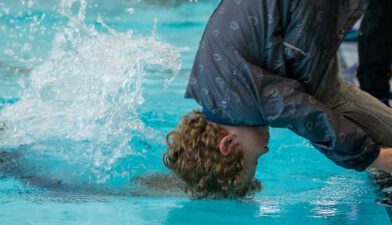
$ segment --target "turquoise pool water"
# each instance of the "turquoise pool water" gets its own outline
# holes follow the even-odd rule
[[[137,1],[69,0],[55,1],[33,0],[2,0],[0,7],[0,149],[7,152],[8,167],[0,167],[0,224],[168,224],[327,224],[390,224],[390,208],[378,203],[382,195],[368,174],[341,169],[326,159],[304,140],[283,129],[271,129],[271,152],[260,160],[256,175],[263,183],[264,190],[253,197],[239,200],[203,201],[192,201],[175,191],[158,191],[150,187],[140,187],[130,181],[135,177],[168,172],[161,163],[161,156],[165,149],[163,136],[175,126],[182,114],[198,106],[191,100],[182,99],[194,55],[205,24],[218,1]]]

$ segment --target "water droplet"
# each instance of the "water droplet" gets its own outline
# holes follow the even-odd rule
[[[233,69],[232,73],[235,78],[238,74],[239,72],[239,71],[236,67],[235,69]]]
[[[270,96],[276,98],[274,97],[278,97],[278,90],[275,88],[273,88],[270,92]]]
[[[191,77],[189,81],[189,84],[193,85],[197,84],[197,79],[193,77]]]
[[[29,0],[27,3],[28,8],[32,8],[34,4],[35,3],[31,0]]]
[[[233,30],[238,30],[239,28],[239,26],[237,22],[236,21],[232,21],[230,24],[230,28]]]
[[[222,59],[220,54],[216,53],[214,53],[213,56],[214,60],[217,61],[221,61]]]
[[[212,34],[216,37],[218,37],[220,33],[221,32],[217,29],[214,29],[212,32]]]
[[[268,122],[273,122],[274,121],[276,117],[272,116],[268,116],[267,119]]]
[[[135,13],[135,12],[134,8],[129,8],[125,11],[130,15],[131,15]]]
[[[220,77],[216,77],[215,80],[219,85],[223,86],[225,83],[225,81]]]
[[[28,77],[30,82],[24,88],[18,103],[2,109],[1,120],[8,121],[13,125],[2,141],[4,145],[15,146],[39,143],[41,148],[50,151],[51,155],[60,159],[69,160],[78,164],[87,162],[83,169],[90,170],[92,178],[103,182],[112,175],[112,170],[118,159],[123,159],[129,152],[140,154],[129,142],[138,139],[139,133],[141,138],[158,140],[158,134],[146,128],[137,112],[138,108],[143,101],[143,82],[145,78],[147,65],[157,65],[166,76],[176,73],[176,69],[180,69],[180,50],[166,43],[146,37],[135,37],[131,32],[121,32],[104,25],[108,32],[101,33],[83,19],[85,12],[84,3],[76,4],[78,10],[77,14],[70,13],[72,6],[67,4],[76,0],[64,0],[57,11],[68,18],[63,23],[45,24],[48,28],[52,28],[55,33],[50,55],[44,59],[38,59],[39,63],[28,61],[34,66]],[[12,44],[17,44],[19,50],[28,51],[33,47],[30,42],[16,43],[21,39],[14,39]],[[41,23],[43,16],[31,16],[31,23]],[[33,33],[29,33],[23,36],[30,40],[40,36]],[[65,141],[72,141],[70,146],[66,145]],[[10,49],[17,49],[10,45]],[[9,54],[14,54],[11,50]]]
[[[203,64],[199,64],[198,66],[198,70],[199,72],[203,72],[204,69],[204,65]]]
[[[221,105],[223,109],[226,109],[227,107],[228,102],[226,100],[222,100],[224,101],[221,101]]]
[[[251,25],[252,24],[254,26],[258,25],[258,18],[255,16],[249,16],[248,19]]]

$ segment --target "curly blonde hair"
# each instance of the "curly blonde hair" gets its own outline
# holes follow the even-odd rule
[[[167,134],[166,138],[166,142],[168,146],[167,151],[163,156],[163,161],[166,167],[170,169],[180,178],[185,182],[185,191],[193,197],[197,199],[206,198],[231,198],[242,197],[250,193],[260,190],[261,188],[260,182],[254,179],[250,182],[246,182],[244,177],[243,154],[238,145],[234,153],[224,157],[220,152],[219,147],[219,142],[228,131],[218,124],[208,121],[200,110],[194,110],[183,117],[177,129],[174,130]]]

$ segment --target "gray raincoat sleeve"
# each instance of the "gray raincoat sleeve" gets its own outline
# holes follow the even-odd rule
[[[189,81],[186,96],[194,98],[202,105],[208,118],[221,124],[232,125],[267,126],[286,128],[307,139],[321,152],[338,165],[360,171],[364,170],[375,160],[379,153],[379,149],[367,134],[353,122],[328,108],[312,96],[326,72],[329,63],[333,58],[345,32],[361,14],[362,6],[360,1],[348,0],[223,0],[210,18],[199,47]]]

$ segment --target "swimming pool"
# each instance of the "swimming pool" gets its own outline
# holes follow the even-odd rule
[[[304,140],[283,129],[271,129],[271,152],[260,160],[256,175],[263,183],[264,190],[253,197],[241,200],[193,201],[179,194],[140,187],[130,182],[133,177],[168,172],[161,163],[161,155],[165,149],[163,136],[175,126],[182,114],[198,106],[191,100],[182,99],[194,55],[205,24],[218,1],[141,1],[65,0],[52,2],[41,0],[0,1],[0,97],[0,149],[8,151],[9,165],[0,172],[0,224],[210,224],[390,224],[390,208],[377,202],[383,197],[368,174],[341,169],[326,159]]]

